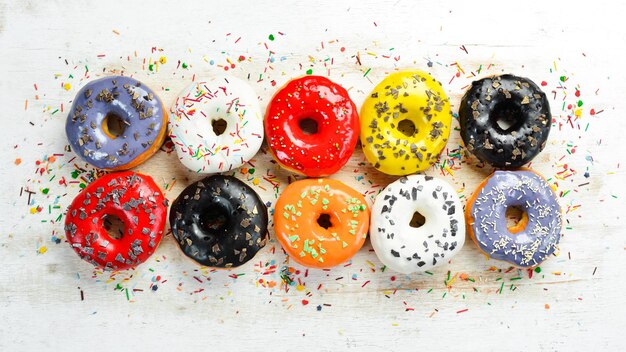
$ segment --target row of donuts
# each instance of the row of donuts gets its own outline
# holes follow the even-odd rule
[[[469,234],[487,256],[508,262],[518,267],[535,267],[553,253],[559,240],[560,222],[559,207],[551,189],[540,176],[532,171],[497,171],[484,181],[469,201],[464,218],[461,203],[454,189],[444,180],[421,175],[404,176],[387,186],[376,198],[371,211],[360,193],[337,180],[322,178],[305,179],[291,183],[279,197],[274,212],[274,228],[276,237],[287,254],[301,265],[316,268],[329,268],[347,261],[362,247],[369,232],[373,247],[381,262],[395,271],[406,273],[426,271],[451,259],[464,246],[466,223]],[[87,186],[73,201],[66,217],[65,231],[72,247],[80,257],[99,267],[114,270],[128,269],[147,260],[157,247],[164,233],[168,204],[150,176],[128,171],[106,174]],[[218,268],[237,267],[249,261],[265,245],[268,238],[268,214],[266,206],[255,191],[233,176],[213,175],[196,182],[187,187],[172,204],[169,215],[172,233],[183,253],[201,265]],[[520,223],[508,229],[504,215],[510,204],[524,204],[528,206]],[[126,225],[122,238],[113,239],[104,228],[104,220],[114,214]],[[412,217],[416,210],[425,219],[415,225]]]
[[[150,89],[133,78],[117,76],[102,78],[89,83],[81,89],[73,103],[66,124],[66,133],[71,146],[81,158],[98,168],[116,171],[130,169],[145,161],[159,149],[167,134],[171,138],[180,161],[190,170],[200,173],[216,173],[230,171],[246,163],[258,152],[265,135],[271,153],[281,166],[291,171],[310,177],[328,176],[339,170],[348,161],[360,137],[366,159],[379,171],[392,175],[409,175],[426,169],[435,161],[449,138],[452,116],[449,101],[440,83],[423,71],[404,71],[391,74],[378,84],[364,102],[359,116],[355,105],[344,88],[324,77],[306,76],[290,81],[276,93],[268,105],[264,120],[255,91],[245,82],[234,77],[221,76],[194,82],[178,96],[172,108],[170,119],[159,97]],[[551,124],[550,108],[545,95],[537,85],[525,78],[509,75],[483,78],[473,83],[462,99],[459,111],[462,138],[467,149],[479,159],[496,167],[517,168],[531,161],[545,147]],[[114,134],[110,127],[112,121],[120,122],[122,131]]]
[[[268,106],[264,127],[255,92],[243,81],[228,76],[195,82],[178,97],[171,112],[169,133],[181,162],[193,171],[204,173],[226,172],[240,166],[253,157],[262,143],[264,129],[270,151],[281,166],[306,176],[321,177],[334,173],[347,162],[360,136],[365,155],[377,170],[395,175],[407,175],[429,168],[445,145],[450,131],[451,115],[449,101],[439,82],[422,71],[405,71],[389,75],[373,91],[362,106],[360,119],[345,89],[323,77],[309,76],[293,80],[277,92]],[[371,218],[364,196],[338,181],[322,178],[297,181],[288,186],[275,205],[274,219],[275,235],[287,253],[303,266],[326,268],[345,262],[361,248],[369,231],[375,251],[384,264],[399,272],[425,271],[448,260],[465,244],[465,221],[456,191],[444,181],[420,175],[399,178],[376,197]],[[151,177],[130,172],[108,174],[89,185],[73,202],[66,217],[66,234],[71,245],[80,256],[98,266],[116,271],[140,264],[153,253],[163,234],[168,205]],[[66,131],[73,149],[94,166],[111,170],[123,170],[136,166],[158,150],[166,134],[167,114],[156,94],[138,81],[125,77],[109,77],[90,82],[78,93],[68,117]],[[495,172],[477,189],[466,209],[468,232],[486,255],[523,267],[536,266],[553,252],[559,239],[560,211],[553,192],[540,176],[528,170]],[[184,253],[200,264],[220,268],[236,267],[251,259],[267,240],[267,209],[255,191],[234,177],[215,175],[188,186],[174,202],[169,213],[172,232]],[[510,74],[476,81],[463,97],[459,114],[465,146],[479,158],[495,166],[516,167],[530,161],[545,145],[551,121],[548,103],[540,89],[530,81]],[[125,234],[119,239],[110,238],[102,225],[108,215],[115,215],[125,223]],[[507,229],[504,214],[508,206],[520,206],[526,211],[517,227]],[[110,132],[108,119],[120,119],[126,127],[119,136]],[[408,225],[415,210],[426,218],[418,229]]]

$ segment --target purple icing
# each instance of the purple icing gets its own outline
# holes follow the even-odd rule
[[[560,209],[555,195],[550,186],[542,177],[531,171],[496,171],[488,180],[471,206],[471,215],[475,222],[471,226],[478,246],[492,258],[505,261],[520,267],[532,267],[539,264],[555,251],[560,239],[561,217]],[[507,228],[505,213],[508,206],[515,206],[525,211],[528,216],[528,222],[525,229],[513,235]]]
[[[131,162],[151,147],[163,127],[164,113],[161,101],[152,90],[137,80],[128,77],[112,76],[92,81],[83,87],[78,93],[73,103],[66,122],[66,133],[72,148],[82,159],[98,168],[107,169],[119,168]],[[108,114],[116,115],[125,122],[126,126],[123,134],[114,139],[106,135],[102,129],[102,123]]]

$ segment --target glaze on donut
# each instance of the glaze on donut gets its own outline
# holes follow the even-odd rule
[[[373,207],[370,228],[370,239],[377,255],[383,264],[395,271],[407,274],[415,272],[423,272],[446,262],[460,251],[465,241],[465,224],[461,204],[455,190],[445,181],[427,176],[419,175],[411,175],[399,179],[389,185],[377,196]],[[410,223],[415,212],[419,212],[424,217],[425,221],[419,228],[411,227]]]
[[[535,83],[526,78],[506,74],[501,76],[489,77],[473,82],[462,99],[459,112],[461,135],[467,149],[480,160],[495,167],[506,168],[517,168],[531,161],[545,146],[550,130],[552,120],[548,101],[545,95]],[[504,122],[502,127],[498,121]]]
[[[167,122],[167,115],[160,100],[154,92],[142,83],[132,78],[119,76],[112,76],[91,81],[78,92],[70,109],[66,123],[66,132],[68,140],[72,148],[82,159],[98,168],[110,170],[124,170],[132,168],[142,163],[155,153],[161,146],[165,138]],[[110,133],[107,121],[115,116],[126,126],[122,134],[116,137]]]
[[[67,212],[65,222],[65,233],[71,246],[80,257],[96,266],[109,270],[124,270],[142,263],[152,255],[161,240],[166,221],[167,201],[151,177],[137,173],[126,171],[105,175],[88,185],[72,202]],[[117,216],[124,224],[125,230],[121,238],[117,239],[111,237],[103,227],[103,221],[110,215]]]
[[[439,154],[446,144],[449,136],[452,116],[449,101],[440,83],[425,72],[416,70],[392,73],[379,83],[365,101],[361,109],[361,142],[366,159],[378,170],[389,175],[406,175],[425,170],[436,161]],[[405,124],[413,128],[404,128]]]
[[[482,182],[467,203],[465,216],[466,216],[468,232],[481,251],[491,258],[505,261],[515,266],[524,268],[537,266],[556,250],[560,239],[561,221],[561,214],[555,193],[547,182],[538,174],[528,169],[518,171],[497,171]],[[507,228],[506,209],[511,206],[518,207],[524,211],[524,216],[516,228]]]
[[[276,236],[286,253],[295,261],[304,266],[315,268],[327,268],[335,266],[348,260],[364,245],[369,225],[369,210],[363,196],[358,192],[337,180],[320,178],[299,180],[290,184],[283,192],[277,201],[274,213],[274,228]],[[327,220],[321,220],[323,215]]]
[[[263,141],[263,117],[256,94],[247,82],[234,77],[219,76],[217,77],[197,80],[181,92],[172,108],[172,116],[169,123],[170,129],[169,135],[175,147],[179,160],[190,170],[200,173],[221,173],[237,168],[252,159],[258,151]],[[222,121],[226,126],[222,132],[213,125]]]
[[[214,175],[203,179],[192,184],[183,191],[172,204],[169,217],[172,233],[184,254],[200,264],[206,266],[220,268],[228,268],[237,267],[247,262],[254,257],[259,250],[265,246],[268,235],[267,229],[268,221],[267,208],[253,189],[233,176]]]
[[[281,166],[291,171],[311,177],[327,176],[336,172],[346,163],[354,151],[359,134],[359,121],[357,109],[344,88],[324,77],[314,76],[306,76],[289,82],[276,93],[268,106],[265,121],[265,131],[269,148],[272,154]],[[312,120],[317,126],[317,132],[308,135],[299,125],[306,120]]]

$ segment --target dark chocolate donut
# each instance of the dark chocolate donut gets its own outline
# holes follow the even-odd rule
[[[252,259],[259,250],[265,246],[267,238],[268,215],[266,207],[255,191],[237,178],[230,176],[214,175],[203,179],[192,184],[183,191],[172,204],[169,218],[172,232],[184,254],[204,266],[223,268],[237,267]]]
[[[467,149],[480,160],[495,167],[512,168],[517,168],[531,161],[544,147],[549,134],[551,123],[551,116],[549,104],[545,95],[535,83],[526,78],[506,74],[501,76],[489,77],[474,81],[463,97],[459,110],[459,114],[462,138]]]

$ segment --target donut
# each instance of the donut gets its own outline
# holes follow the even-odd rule
[[[151,177],[130,171],[124,171],[104,175],[91,183],[75,197],[67,211],[64,228],[68,242],[76,253],[83,259],[98,267],[110,270],[125,270],[145,262],[153,253],[161,241],[166,221],[167,209],[167,201]],[[111,237],[104,227],[104,221],[110,216],[118,217],[124,225],[124,231],[120,238]]]
[[[535,83],[526,78],[506,74],[500,76],[488,77],[474,82],[464,95],[460,104],[459,113],[462,140],[467,149],[481,161],[499,168],[517,168],[531,161],[545,146],[550,130],[552,118],[548,101],[544,93]]]
[[[253,158],[260,148],[263,140],[263,118],[256,93],[244,80],[228,76],[219,76],[214,78],[201,79],[193,83],[181,92],[171,110],[172,116],[169,123],[169,135],[175,147],[179,160],[190,170],[200,173],[217,173],[226,172],[239,167]]]
[[[268,224],[267,208],[254,190],[238,179],[231,176],[213,175],[193,183],[184,189],[172,204],[169,217],[172,233],[183,253],[200,265],[217,268],[231,268],[240,266],[252,259],[260,249],[265,246],[268,236],[267,228]]]
[[[537,266],[556,251],[560,239],[561,221],[561,214],[555,193],[542,176],[530,170],[519,170],[517,171],[496,171],[482,182],[467,202],[465,215],[469,234],[482,252],[489,257],[507,262],[518,267],[525,268]],[[515,226],[507,228],[506,211],[508,207],[516,207],[524,212],[521,221]]]
[[[66,134],[71,147],[83,160],[100,169],[113,170],[126,170],[141,164],[155,153],[163,143],[166,134],[167,116],[161,101],[153,91],[145,85],[131,77],[111,76],[89,82],[76,95],[66,121]],[[121,131],[116,133],[110,128],[117,126]]]
[[[270,152],[281,166],[290,171],[311,177],[319,177],[331,175],[340,169],[348,160],[354,151],[359,133],[359,119],[356,107],[344,88],[324,77],[316,76],[306,76],[289,82],[276,93],[268,106],[264,125]]]
[[[465,243],[465,223],[462,210],[462,206],[455,190],[444,180],[422,175],[411,175],[399,179],[387,186],[376,198],[373,206],[370,227],[370,239],[377,256],[384,265],[395,271],[406,274],[426,271],[436,266],[443,264],[459,252]],[[413,221],[415,212],[422,215],[423,221]]]
[[[279,242],[287,254],[295,261],[301,265],[313,268],[329,268],[349,260],[363,245],[367,235],[369,224],[369,210],[363,196],[358,192],[337,180],[320,178],[318,179],[305,179],[291,183],[283,192],[278,199],[274,212],[274,230]]]
[[[423,71],[414,70],[392,73],[380,82],[366,99],[361,108],[361,142],[366,159],[378,170],[387,174],[401,176],[423,171],[436,161],[439,154],[446,144],[450,133],[451,115],[449,100],[439,82]]]

